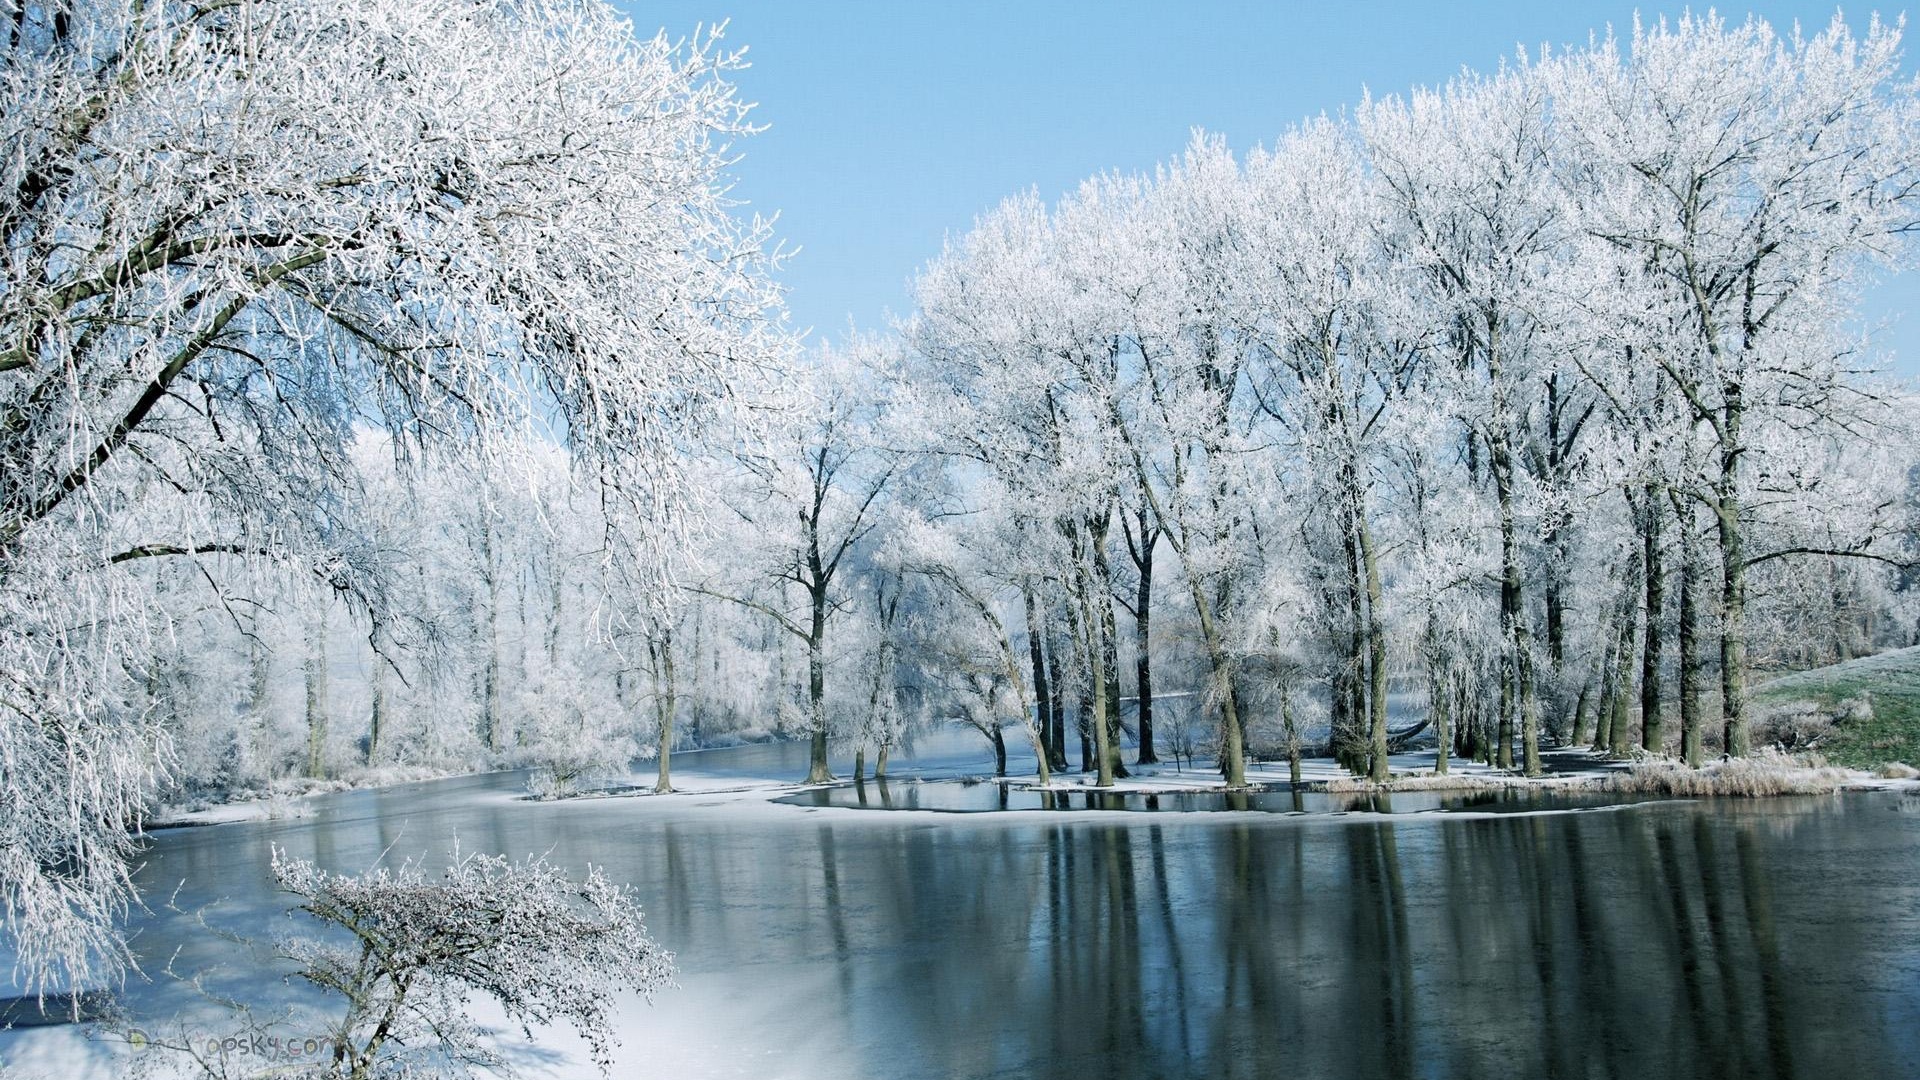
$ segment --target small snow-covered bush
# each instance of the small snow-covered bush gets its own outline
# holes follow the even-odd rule
[[[1875,771],[1875,775],[1883,779],[1898,779],[1903,780],[1920,779],[1920,770],[1901,762],[1887,762],[1880,765]]]
[[[544,799],[574,794],[587,784],[622,773],[637,752],[634,727],[622,714],[618,702],[592,693],[589,682],[576,669],[559,668],[520,697],[525,726],[521,751],[508,760],[532,766],[529,793]]]
[[[672,957],[649,937],[628,889],[610,882],[594,867],[577,883],[540,857],[512,863],[502,856],[459,854],[441,876],[432,878],[417,861],[354,876],[330,874],[276,849],[271,867],[279,887],[302,898],[299,910],[352,938],[295,936],[281,942],[283,955],[297,964],[299,976],[346,999],[346,1012],[331,1031],[332,1059],[314,1075],[342,1080],[382,1077],[469,1077],[475,1065],[508,1076],[510,1063],[486,1048],[464,1010],[474,993],[491,998],[531,1037],[531,1025],[567,1022],[584,1038],[598,1067],[607,1072],[615,1038],[611,1023],[615,992],[628,988],[646,994],[671,984]]]

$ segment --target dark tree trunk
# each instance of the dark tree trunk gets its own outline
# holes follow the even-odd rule
[[[823,585],[810,590],[811,610],[808,644],[808,684],[811,726],[808,784],[828,783],[834,780],[828,765],[828,727],[824,696],[824,634],[828,603],[825,589]]]
[[[1502,562],[1501,615],[1506,638],[1502,678],[1498,765],[1509,768],[1513,766],[1512,746],[1516,725],[1522,745],[1522,768],[1527,776],[1540,775],[1537,698],[1534,686],[1532,648],[1523,589],[1524,585],[1514,508],[1512,452],[1503,436],[1490,440],[1492,470],[1499,506]]]
[[[1156,550],[1160,532],[1150,526],[1150,510],[1144,499],[1136,514],[1137,530],[1125,530],[1129,554],[1138,574],[1133,611],[1136,652],[1136,675],[1138,699],[1138,743],[1137,762],[1144,765],[1158,763],[1153,737],[1153,695],[1150,641],[1152,593]]]
[[[1744,624],[1744,613],[1746,561],[1740,517],[1742,510],[1737,481],[1737,449],[1725,452],[1717,510],[1722,562],[1722,587],[1721,668],[1723,743],[1726,753],[1737,758],[1749,752],[1749,733],[1745,707],[1747,657]]]
[[[1057,637],[1051,637],[1047,643],[1046,654],[1046,668],[1051,694],[1051,712],[1054,719],[1049,748],[1050,761],[1053,769],[1064,772],[1067,768],[1066,739],[1065,682],[1061,665],[1061,646]]]
[[[1096,654],[1100,665],[1098,689],[1104,690],[1103,705],[1107,765],[1113,778],[1126,778],[1129,774],[1121,759],[1120,690],[1116,617],[1114,613],[1113,580],[1106,547],[1110,518],[1103,517],[1091,524],[1088,531],[1095,577],[1093,584],[1096,590],[1088,596],[1097,609],[1091,619],[1099,644]]]
[[[1662,706],[1661,666],[1663,655],[1664,570],[1661,559],[1661,535],[1664,515],[1659,487],[1649,482],[1644,491],[1643,551],[1645,597],[1645,620],[1641,670],[1642,749],[1658,755],[1665,752]]]
[[[1615,756],[1627,756],[1632,750],[1631,712],[1636,666],[1636,617],[1639,605],[1632,600],[1637,599],[1638,583],[1629,580],[1625,594],[1631,599],[1622,605],[1613,677],[1610,714],[1607,719],[1607,750]]]
[[[1366,750],[1367,741],[1362,728],[1366,714],[1364,699],[1364,633],[1359,562],[1351,536],[1343,529],[1342,544],[1347,573],[1344,583],[1348,621],[1345,659],[1332,680],[1333,692],[1342,697],[1333,711],[1334,725],[1330,733],[1335,758],[1347,770],[1357,775],[1367,773]]]
[[[1152,764],[1159,762],[1153,740],[1153,691],[1150,643],[1151,601],[1153,558],[1150,550],[1140,568],[1140,582],[1137,589],[1135,614],[1136,672],[1138,699],[1138,744],[1137,763]]]
[[[1036,718],[1043,752],[1051,762],[1055,720],[1054,706],[1044,653],[1043,639],[1044,634],[1031,584],[1023,581],[1022,596],[1028,633],[1028,648],[1034,686]]]
[[[1702,764],[1702,739],[1704,724],[1702,709],[1705,675],[1700,639],[1700,605],[1705,569],[1700,554],[1691,504],[1676,505],[1681,546],[1678,627],[1679,677],[1679,703],[1682,731],[1682,756],[1689,766],[1697,768]]]

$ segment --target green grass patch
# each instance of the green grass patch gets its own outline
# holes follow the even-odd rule
[[[1837,719],[1830,731],[1813,748],[1833,764],[1870,770],[1886,762],[1920,763],[1920,647],[1892,651],[1772,679],[1753,688],[1754,713],[1805,705]],[[1849,703],[1864,701],[1869,709],[1849,708]]]

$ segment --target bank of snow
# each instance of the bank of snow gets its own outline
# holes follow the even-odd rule
[[[312,797],[346,791],[386,787],[450,777],[458,773],[421,766],[384,766],[361,769],[327,780],[293,777],[273,781],[262,789],[241,788],[184,800],[163,802],[149,814],[143,825],[150,830],[256,821],[286,820],[310,817],[314,812],[309,801]]]

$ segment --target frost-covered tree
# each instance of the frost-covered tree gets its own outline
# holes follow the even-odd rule
[[[1386,777],[1389,697],[1424,690],[1427,717],[1456,751],[1537,773],[1541,740],[1587,740],[1610,752],[1670,752],[1666,715],[1678,699],[1681,755],[1699,761],[1713,676],[1721,683],[1723,746],[1742,753],[1746,655],[1754,641],[1784,642],[1785,600],[1832,615],[1835,631],[1791,640],[1851,650],[1871,617],[1903,606],[1886,566],[1910,558],[1902,480],[1912,402],[1874,377],[1870,352],[1843,330],[1870,272],[1911,259],[1916,85],[1897,74],[1898,31],[1877,23],[1856,38],[1839,19],[1815,36],[1782,38],[1757,19],[1735,28],[1711,16],[1662,25],[1361,106],[1352,120],[1311,120],[1243,157],[1207,136],[1151,176],[1100,175],[1050,206],[1032,193],[1009,198],[948,244],[917,280],[910,383],[899,392],[958,487],[989,492],[996,514],[955,516],[961,547],[995,548],[1025,583],[1033,685],[1064,655],[1067,677],[1036,693],[1043,733],[1061,683],[1104,714],[1114,700],[1112,601],[1123,587],[1146,643],[1155,547],[1176,560],[1195,612],[1174,655],[1202,658],[1230,783],[1241,733],[1312,714],[1350,767]],[[1113,573],[1120,538],[1134,572]]]
[[[695,590],[704,596],[732,602],[760,613],[805,647],[810,759],[808,784],[832,780],[827,757],[830,722],[827,698],[828,630],[835,616],[851,607],[850,573],[859,548],[877,526],[881,500],[897,469],[896,457],[875,438],[875,424],[884,407],[877,365],[885,364],[885,344],[858,339],[846,349],[823,348],[815,353],[798,384],[802,398],[754,453],[742,456],[725,499],[742,527],[728,534],[742,540]]]
[[[636,39],[629,25],[597,0],[272,1],[206,5],[153,0],[12,5],[0,64],[0,588],[0,802],[0,911],[31,981],[113,958],[111,923],[130,893],[123,860],[129,828],[163,764],[162,734],[131,694],[165,624],[147,605],[146,561],[190,558],[218,578],[243,558],[279,562],[378,621],[392,612],[390,575],[355,537],[358,494],[348,450],[364,425],[387,431],[403,461],[426,445],[507,461],[535,428],[552,427],[600,491],[630,508],[611,540],[643,549],[675,506],[677,441],[715,418],[749,371],[785,355],[761,226],[735,220],[723,195],[730,140],[748,127],[726,75],[736,62],[715,40]]]
[[[1834,336],[1870,267],[1906,258],[1904,238],[1915,220],[1916,88],[1899,70],[1899,29],[1876,21],[1858,38],[1839,17],[1817,35],[1782,37],[1758,18],[1734,27],[1712,14],[1636,28],[1629,43],[1611,41],[1563,57],[1549,69],[1555,120],[1566,142],[1560,157],[1579,225],[1594,241],[1588,252],[1596,283],[1611,287],[1600,301],[1607,318],[1650,322],[1662,336],[1639,359],[1659,371],[1678,408],[1709,443],[1699,474],[1683,487],[1713,518],[1719,555],[1720,672],[1724,745],[1733,754],[1746,752],[1747,600],[1756,434],[1770,422],[1829,424],[1847,414],[1859,380]]]

